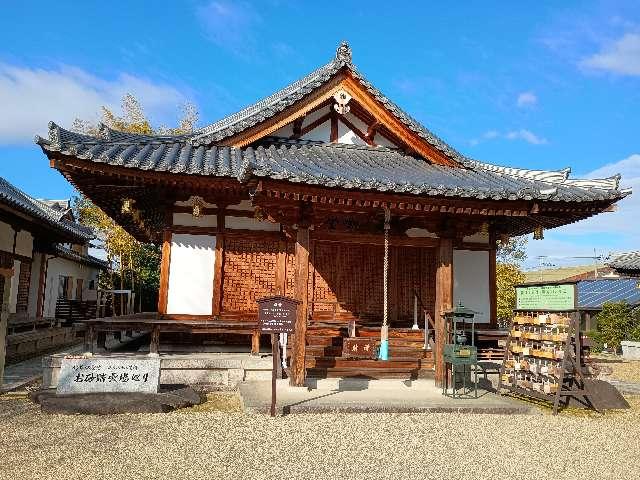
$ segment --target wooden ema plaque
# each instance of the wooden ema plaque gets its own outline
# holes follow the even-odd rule
[[[278,368],[280,361],[280,352],[278,338],[278,334],[285,333],[290,334],[295,332],[295,326],[299,301],[283,296],[273,296],[261,298],[257,300],[258,308],[258,319],[259,327],[261,332],[271,334],[272,354],[273,359],[272,378],[272,389],[270,413],[272,417],[276,415],[276,380]]]
[[[348,358],[373,359],[377,358],[378,349],[376,340],[367,338],[343,338],[343,347],[342,356]]]
[[[297,313],[297,308],[300,302],[290,298],[282,296],[267,297],[257,300],[258,306],[258,316],[259,326],[262,333],[294,333]]]

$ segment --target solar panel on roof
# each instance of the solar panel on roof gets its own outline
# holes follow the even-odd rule
[[[577,286],[578,292],[578,308],[587,309],[600,309],[605,302],[616,302],[625,301],[631,305],[636,305],[640,304],[640,280],[625,278],[619,279],[608,279],[588,280],[580,281]]]

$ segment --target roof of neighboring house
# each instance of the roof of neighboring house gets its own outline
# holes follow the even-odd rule
[[[30,196],[7,181],[0,176],[0,202],[5,204],[44,223],[49,227],[71,236],[83,242],[88,241],[94,237],[93,232],[89,228],[68,220],[64,218],[68,210],[61,210],[50,206],[44,201],[38,200]]]
[[[91,255],[85,255],[73,250],[58,244],[55,247],[55,254],[60,257],[68,259],[73,261],[105,270],[108,269],[109,265],[107,261],[98,258]]]
[[[611,259],[608,263],[610,267],[622,273],[631,273],[640,274],[640,251],[635,251],[631,252],[627,252],[616,256]]]
[[[629,278],[619,278],[617,279],[608,279],[582,280],[577,283],[578,295],[578,307],[582,309],[600,309],[604,303],[611,302],[619,302],[624,301],[631,305],[636,305],[640,304],[640,280]]]
[[[524,272],[525,278],[525,283],[556,282],[567,280],[580,280],[580,276],[584,274],[593,274],[596,268],[599,269],[604,268],[604,265],[584,265],[564,267],[533,270]]]
[[[624,197],[630,192],[619,189],[619,176],[598,180],[574,180],[568,178],[568,171],[541,171],[500,167],[477,162],[470,162],[467,168],[454,168],[433,164],[395,149],[270,138],[264,140],[256,147],[239,148],[226,146],[195,146],[188,138],[156,137],[152,142],[148,136],[125,134],[108,129],[101,139],[71,132],[51,123],[49,140],[37,139],[44,151],[61,153],[97,163],[135,169],[184,174],[235,178],[243,182],[255,176],[306,184],[387,192],[451,196],[483,199],[583,201],[616,200]]]

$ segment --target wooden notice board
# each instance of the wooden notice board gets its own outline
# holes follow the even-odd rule
[[[295,332],[295,326],[299,301],[283,296],[272,296],[262,298],[257,300],[258,308],[258,317],[259,327],[261,332],[271,334],[272,354],[273,359],[272,382],[271,416],[275,416],[276,410],[276,379],[278,367],[280,360],[280,352],[278,340],[278,334],[285,333],[289,334]]]

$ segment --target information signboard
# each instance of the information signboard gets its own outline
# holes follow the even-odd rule
[[[575,284],[559,284],[557,285],[542,285],[520,286],[516,287],[516,310],[547,311],[563,311],[574,310],[576,306],[576,291]]]
[[[124,392],[157,393],[159,388],[160,370],[160,358],[138,358],[78,357],[65,357],[62,361],[57,388],[57,394],[104,392]]]
[[[267,297],[257,300],[258,306],[258,319],[261,332],[266,333],[294,333],[298,305],[300,302],[290,298],[282,296],[275,296],[271,297]]]

